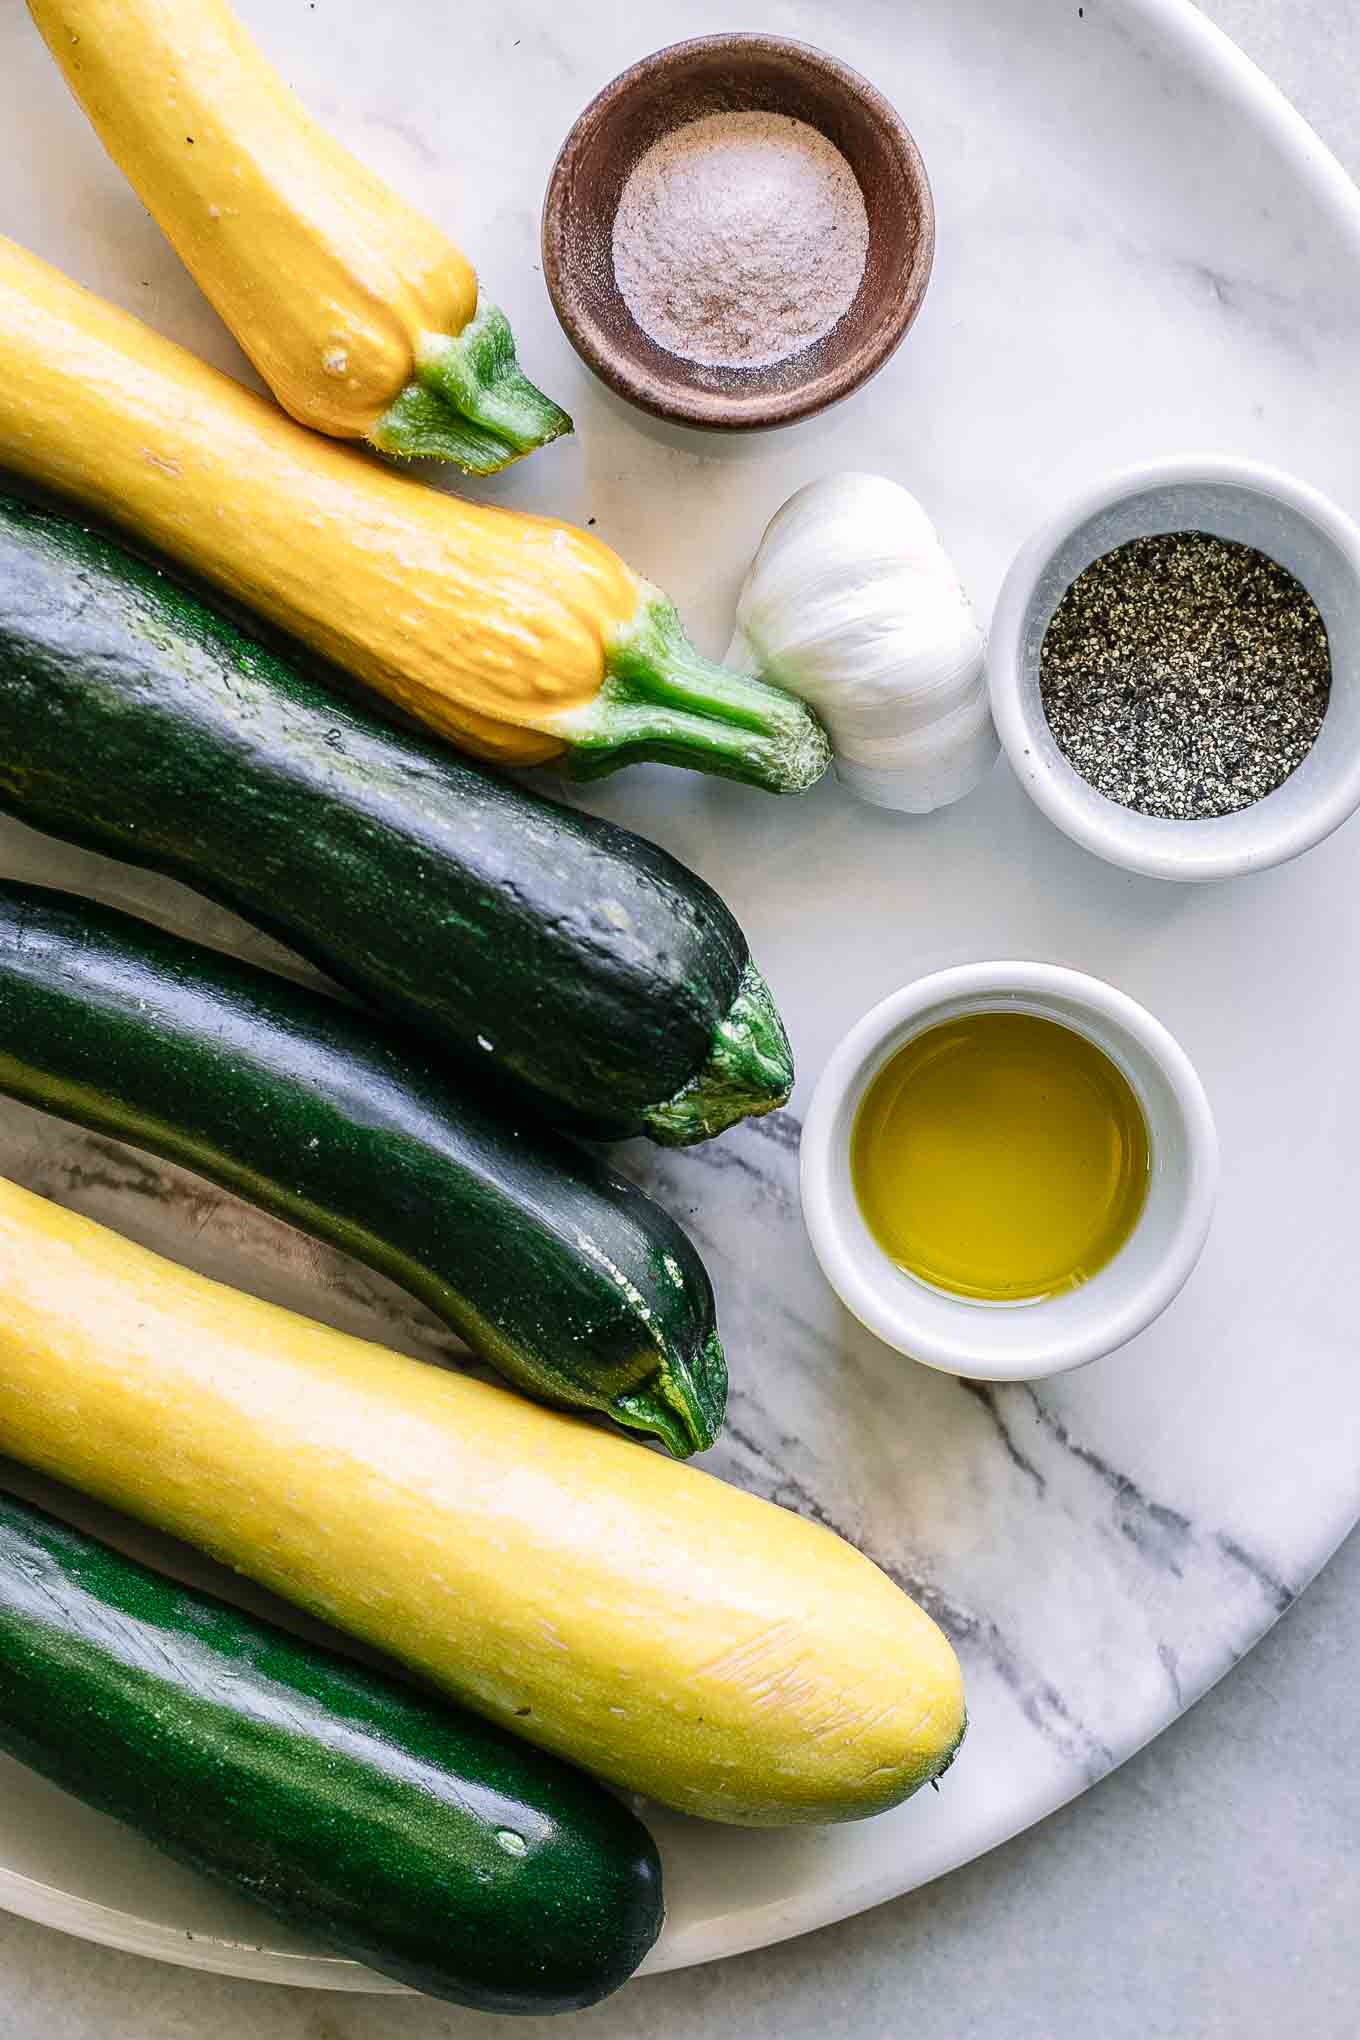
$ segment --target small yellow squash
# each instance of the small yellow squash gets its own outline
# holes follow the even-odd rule
[[[11,1184],[0,1180],[0,1449],[198,1547],[403,1662],[493,1720],[623,1786],[707,1818],[762,1825],[855,1818],[891,1807],[948,1766],[964,1730],[963,1688],[955,1655],[937,1626],[871,1562],[830,1532],[696,1470],[501,1390],[397,1355],[212,1283]]]
[[[0,463],[120,525],[259,613],[470,752],[519,765],[563,756],[576,776],[589,777],[640,757],[682,763],[782,791],[801,791],[823,772],[830,755],[820,725],[800,701],[703,660],[686,639],[672,605],[594,536],[562,523],[456,499],[293,423],[277,407],[0,238]]]
[[[222,0],[28,0],[33,19],[106,147],[279,402],[300,422],[338,438],[365,438],[388,452],[449,458],[470,473],[490,473],[572,428],[570,419],[521,375],[505,314],[480,298],[476,272],[448,238],[318,126]]]

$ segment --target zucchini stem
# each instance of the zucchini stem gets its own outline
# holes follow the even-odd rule
[[[720,1433],[727,1400],[727,1373],[722,1347],[716,1332],[712,1332],[691,1358],[671,1355],[651,1381],[636,1390],[615,1397],[606,1412],[616,1423],[659,1438],[674,1458],[683,1459],[712,1447]]]
[[[577,779],[601,777],[628,763],[651,760],[733,778],[778,793],[804,792],[822,776],[831,758],[829,742],[814,714],[804,703],[761,680],[741,675],[702,657],[687,638],[674,605],[658,591],[646,588],[638,619],[616,637],[607,654],[605,682],[591,703],[556,720],[552,727],[569,745],[568,770]]]
[[[380,450],[401,458],[431,457],[450,461],[470,474],[489,475],[573,429],[570,416],[532,384],[520,369],[510,322],[499,308],[483,301],[469,325],[457,336],[425,336],[415,377],[368,435]]]
[[[646,1135],[662,1146],[686,1146],[711,1139],[744,1118],[763,1115],[786,1104],[794,1083],[794,1066],[790,1045],[769,986],[756,966],[748,960],[731,1008],[719,1026],[707,1061],[676,1095],[645,1113]]]

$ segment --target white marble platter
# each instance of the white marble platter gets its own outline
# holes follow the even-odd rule
[[[1296,865],[1221,889],[1179,889],[1114,872],[1064,841],[1032,810],[1004,767],[965,804],[922,822],[874,813],[829,786],[793,803],[650,769],[607,784],[591,804],[661,839],[721,888],[741,917],[790,1022],[802,1078],[792,1112],[678,1158],[633,1148],[625,1160],[691,1227],[714,1271],[733,1380],[731,1420],[714,1469],[844,1531],[939,1614],[965,1660],[974,1726],[946,1786],[873,1823],[788,1836],[731,1831],[660,1817],[670,1920],[652,1967],[698,1962],[796,1933],[901,1892],[972,1857],[1086,1788],[1175,1717],[1248,1649],[1306,1583],[1360,1512],[1360,1343],[1356,1323],[1360,822]],[[985,614],[1011,552],[1063,495],[1111,466],[1182,448],[1242,452],[1281,463],[1360,510],[1360,197],[1283,100],[1182,0],[854,0],[839,9],[748,0],[737,21],[713,3],[505,0],[486,10],[415,0],[377,11],[348,0],[242,0],[243,11],[319,114],[430,212],[462,228],[538,379],[574,409],[579,434],[487,488],[498,499],[590,520],[678,599],[706,650],[721,651],[738,580],[768,515],[796,484],[837,467],[876,467],[910,485],[933,511]],[[1052,958],[1106,976],[1158,1012],[1195,1057],[1217,1110],[1226,1171],[1218,1218],[1201,1270],[1162,1321],[1122,1354],[1042,1389],[968,1390],[887,1353],[845,1316],[817,1274],[801,1230],[795,1181],[799,1110],[833,1042],[864,1008],[909,977],[950,962],[1000,955]],[[938,198],[940,255],[924,313],[896,360],[869,391],[813,427],[740,445],[660,432],[595,389],[555,328],[535,265],[538,200],[558,141],[586,98],[625,63],[663,42],[739,24],[825,43],[871,76],[901,108],[923,148]],[[391,1988],[355,1966],[317,1955],[14,1765],[0,1765],[0,1904],[91,1938],[218,1970],[335,1988]],[[0,1112],[0,1169],[212,1273],[432,1358],[449,1342],[393,1289],[189,1177],[10,1105]],[[238,374],[243,364],[85,128],[19,7],[0,17],[0,228]],[[4,825],[0,870],[77,886],[276,962],[270,945],[181,891]],[[122,1526],[123,1541],[199,1578],[211,1569]]]

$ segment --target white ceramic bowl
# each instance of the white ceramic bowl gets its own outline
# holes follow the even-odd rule
[[[1195,1265],[1207,1233],[1217,1187],[1218,1151],[1213,1119],[1202,1085],[1181,1046],[1145,1008],[1102,981],[1050,963],[1003,961],[960,966],[918,980],[875,1006],[838,1045],[821,1077],[806,1120],[801,1147],[801,1188],[805,1222],[822,1270],[848,1309],[889,1346],[943,1372],[991,1381],[1041,1378],[1079,1366],[1119,1347],[1155,1319],[1177,1294]],[[1129,1240],[1108,1264],[1081,1287],[1049,1299],[1001,1305],[945,1295],[897,1268],[877,1245],[861,1213],[850,1175],[850,1138],[858,1107],[878,1071],[912,1036],[967,1012],[1012,1010],[1051,1018],[1081,1033],[1105,1052],[1127,1077],[1142,1107],[1150,1140],[1150,1180],[1144,1208]]]
[[[1321,493],[1278,471],[1239,459],[1187,455],[1123,471],[1074,500],[1022,547],[1003,585],[991,627],[988,670],[994,721],[1014,771],[1040,808],[1074,840],[1113,863],[1150,876],[1183,881],[1219,880],[1284,862],[1319,843],[1360,805],[1360,529]],[[1067,763],[1051,735],[1039,697],[1039,654],[1048,624],[1066,589],[1093,560],[1132,538],[1190,528],[1254,546],[1292,572],[1313,596],[1328,631],[1332,666],[1331,696],[1320,734],[1305,760],[1273,793],[1235,814],[1199,822],[1140,815],[1102,796]]]

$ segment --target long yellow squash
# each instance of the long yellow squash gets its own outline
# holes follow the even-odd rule
[[[960,1669],[945,1636],[882,1572],[836,1535],[702,1473],[487,1385],[411,1361],[211,1282],[0,1180],[0,1449],[190,1542],[425,1675],[483,1714],[619,1784],[696,1815],[761,1825],[867,1816],[895,1804],[948,1765],[965,1726]]]
[[[28,0],[33,18],[100,138],[279,402],[300,422],[337,437],[363,438],[396,455],[449,458],[470,473],[489,473],[571,429],[571,420],[520,373],[508,322],[497,307],[481,299],[473,266],[445,235],[317,125],[222,0]]]
[[[594,536],[566,524],[452,498],[296,424],[274,406],[17,247],[0,239],[0,463],[118,523],[258,612],[469,751],[519,765],[565,756],[578,777],[606,772],[634,758],[662,758],[785,791],[802,790],[821,774],[829,755],[820,725],[793,697],[704,661],[687,642],[672,605]]]

